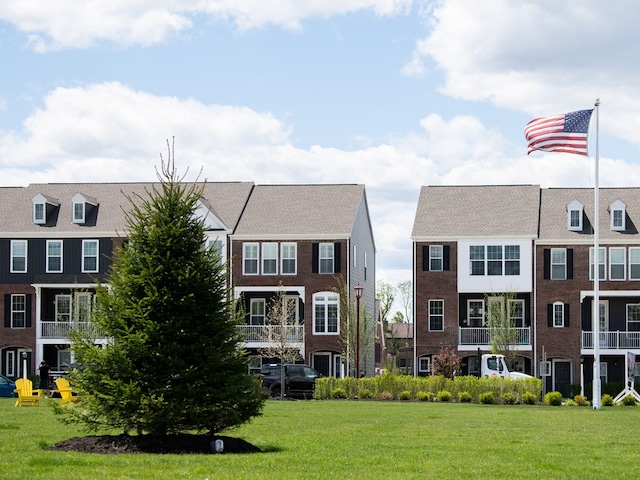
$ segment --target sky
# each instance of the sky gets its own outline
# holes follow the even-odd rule
[[[598,137],[599,186],[640,186],[640,103],[640,13],[635,0],[482,0],[19,0],[0,0],[0,56],[4,68],[0,78],[0,186],[24,186],[31,183],[155,181],[160,156],[167,156],[167,141],[175,142],[175,162],[187,180],[250,181],[260,184],[364,183],[377,247],[377,279],[394,285],[412,278],[411,234],[418,196],[422,185],[538,184],[544,187],[594,187],[595,144]],[[590,157],[556,153],[528,153],[522,129],[531,118],[592,108],[599,97],[597,130],[593,118],[589,135]]]

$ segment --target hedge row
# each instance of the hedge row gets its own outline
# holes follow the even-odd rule
[[[501,399],[505,393],[512,393],[519,402],[525,392],[532,394],[540,401],[542,388],[542,381],[536,378],[517,380],[498,377],[490,377],[480,378],[473,376],[459,376],[452,380],[441,376],[416,377],[404,375],[383,375],[379,376],[358,379],[352,377],[344,378],[324,377],[316,379],[315,398],[320,400],[338,398],[354,399],[403,400],[424,400],[426,395],[430,398],[437,398],[439,392],[446,391],[450,393],[453,401],[458,401],[461,393],[463,398],[471,397],[471,402],[480,403],[482,395],[488,392],[492,393],[497,403],[501,403]]]

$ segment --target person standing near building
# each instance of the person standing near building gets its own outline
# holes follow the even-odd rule
[[[49,378],[50,368],[44,360],[40,364],[38,369],[40,378],[39,385],[39,389],[43,390],[48,393],[49,389]]]

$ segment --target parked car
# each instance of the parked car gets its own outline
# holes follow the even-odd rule
[[[16,388],[15,382],[4,375],[0,375],[0,397],[14,397],[17,395],[14,391]]]
[[[285,383],[284,396],[288,397],[307,398],[312,398],[315,390],[315,380],[322,375],[310,366],[297,364],[287,364],[284,366],[285,372]],[[281,366],[273,364],[261,369],[261,385],[264,392],[274,397],[280,397],[282,387],[281,374]]]

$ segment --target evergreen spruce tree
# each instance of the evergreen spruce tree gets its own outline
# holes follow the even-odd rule
[[[75,335],[73,347],[76,360],[82,367],[72,377],[84,400],[72,408],[65,408],[66,421],[85,424],[90,431],[107,427],[157,435],[186,432],[215,433],[244,423],[261,413],[265,401],[257,389],[256,379],[248,374],[248,360],[240,347],[236,326],[239,320],[229,296],[226,281],[226,273],[218,252],[206,248],[205,225],[195,214],[202,186],[182,183],[175,170],[171,147],[168,162],[161,161],[160,183],[142,195],[130,198],[132,210],[128,214],[127,242],[115,254],[108,276],[108,288],[98,287],[94,321],[102,335],[112,339],[104,346],[95,345],[94,339]]]

